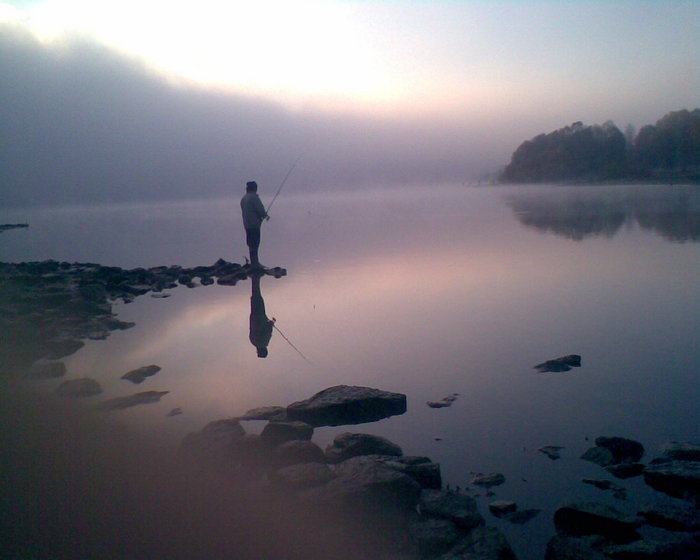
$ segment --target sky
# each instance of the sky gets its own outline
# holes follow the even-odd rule
[[[621,128],[652,123],[669,111],[700,106],[700,1],[473,1],[197,0],[60,0],[0,1],[0,92],[4,119],[14,123],[0,153],[0,163],[18,168],[0,175],[9,203],[52,203],[84,194],[93,199],[180,197],[223,193],[228,184],[252,176],[275,182],[301,153],[298,179],[311,188],[338,188],[365,183],[468,182],[498,171],[522,141],[579,120],[591,125],[612,120]]]

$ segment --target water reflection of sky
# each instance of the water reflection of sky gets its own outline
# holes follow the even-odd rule
[[[650,229],[618,228],[612,236],[556,235],[556,228],[533,227],[512,211],[513,193],[540,209],[544,189],[525,190],[445,189],[426,191],[363,193],[279,198],[272,221],[264,227],[261,257],[267,264],[288,267],[288,277],[261,279],[267,314],[314,365],[309,365],[275,332],[266,359],[259,359],[249,340],[250,282],[244,281],[234,287],[178,288],[168,300],[144,298],[118,308],[120,318],[136,322],[136,327],[93,343],[68,360],[70,375],[99,377],[110,397],[137,390],[119,377],[130,369],[155,362],[164,369],[137,389],[171,390],[159,404],[119,413],[141,425],[176,436],[216,418],[237,415],[257,406],[289,404],[335,384],[367,385],[408,394],[409,410],[405,415],[362,426],[318,429],[315,440],[324,445],[337,431],[354,430],[384,435],[400,444],[406,453],[426,455],[441,463],[447,482],[464,486],[471,470],[504,472],[508,480],[498,497],[518,500],[522,507],[554,507],[562,495],[600,498],[578,482],[582,476],[600,476],[599,470],[576,459],[597,435],[636,437],[651,449],[668,439],[700,439],[697,406],[700,389],[695,378],[700,365],[697,344],[700,319],[697,284],[700,271],[699,245],[669,243]],[[124,265],[209,264],[221,255],[234,260],[245,251],[235,199],[226,203],[137,208],[98,211],[81,222],[91,233],[75,226],[82,213],[36,215],[29,229],[34,244],[5,243],[3,259],[57,258]],[[537,374],[532,365],[570,352],[583,355],[583,367],[564,374]],[[518,543],[552,534],[545,515],[512,537]],[[423,404],[458,391],[460,397],[452,407],[435,411]],[[564,445],[563,458],[554,463],[535,450],[542,445]],[[177,406],[186,411],[181,417],[165,418],[167,411]],[[47,243],[59,230],[62,242]]]

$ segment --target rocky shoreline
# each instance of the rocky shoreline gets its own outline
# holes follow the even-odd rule
[[[406,412],[406,396],[367,387],[338,386],[325,389],[308,399],[284,406],[268,406],[251,410],[239,417],[216,420],[183,439],[179,456],[194,469],[212,469],[242,476],[265,492],[291,494],[300,504],[346,512],[365,531],[392,535],[389,550],[376,558],[457,560],[462,559],[509,560],[516,557],[503,532],[486,524],[474,495],[504,482],[501,472],[475,476],[469,489],[451,489],[443,484],[439,464],[424,456],[405,456],[400,446],[382,437],[358,432],[341,432],[325,450],[312,441],[316,427],[355,425]],[[134,326],[118,319],[111,306],[118,301],[129,303],[142,294],[162,295],[179,286],[192,288],[214,284],[231,286],[255,273],[249,267],[220,259],[212,265],[189,268],[165,266],[127,270],[90,263],[41,262],[0,263],[0,327],[5,335],[0,343],[0,374],[39,378],[59,378],[67,373],[61,359],[81,349],[85,339],[104,339],[113,331]],[[600,437],[581,458],[599,465],[607,475],[619,480],[641,476],[648,486],[679,501],[676,505],[645,506],[631,516],[601,502],[579,502],[563,505],[553,515],[553,535],[545,551],[545,560],[593,559],[700,559],[700,446],[689,442],[671,442],[649,463],[641,463],[646,451],[641,443],[621,437]],[[512,501],[497,499],[488,504],[492,516],[523,524],[539,514],[539,510],[521,510]],[[98,408],[114,410],[158,401],[167,391],[148,391],[99,402]],[[95,396],[102,391],[94,379],[68,380],[59,386],[59,395],[78,398]],[[569,355],[534,366],[541,372],[556,372],[580,366],[580,356]],[[626,498],[626,488],[609,479],[589,479],[582,481]],[[151,365],[126,373],[123,378],[136,384],[157,373],[160,367]],[[260,434],[247,433],[244,424],[255,419],[268,422]],[[440,401],[426,403],[432,408],[449,407],[457,398],[456,392]],[[560,446],[545,446],[539,450],[553,460],[560,458]],[[286,270],[279,268],[264,271],[275,277],[285,276]],[[169,415],[182,413],[176,408]]]
[[[453,490],[443,485],[439,464],[424,456],[404,456],[400,446],[382,437],[365,433],[345,432],[337,435],[325,450],[312,442],[315,427],[362,423],[401,412],[396,407],[402,396],[366,387],[335,386],[288,407],[261,407],[236,418],[220,419],[183,438],[180,454],[183,458],[250,479],[267,490],[295,496],[303,506],[322,507],[373,520],[379,511],[392,529],[393,558],[453,560],[511,560],[517,558],[503,532],[487,525],[477,505],[476,494],[506,481],[501,473],[474,476],[470,488]],[[580,459],[595,463],[618,480],[641,476],[649,487],[684,501],[684,505],[645,505],[631,515],[600,501],[572,502],[557,509],[553,516],[555,534],[548,542],[544,558],[548,560],[663,559],[700,559],[700,445],[686,442],[670,442],[646,465],[640,462],[646,451],[641,443],[627,438],[601,436]],[[492,516],[523,524],[539,514],[540,510],[519,510],[516,503],[498,498],[488,505]],[[607,479],[583,479],[584,483],[619,493],[616,498],[628,500],[626,489]],[[268,420],[260,434],[247,433],[242,424],[250,420]],[[303,422],[297,415],[300,409],[312,423]]]

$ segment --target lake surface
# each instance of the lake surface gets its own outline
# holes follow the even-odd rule
[[[70,377],[95,376],[110,397],[135,393],[135,387],[119,377],[128,370],[154,363],[164,369],[137,389],[171,391],[160,403],[116,413],[132,426],[176,439],[214,419],[238,415],[257,406],[290,404],[336,384],[364,385],[407,394],[408,413],[370,424],[317,429],[313,439],[323,447],[340,431],[358,431],[382,435],[401,445],[406,454],[426,455],[441,464],[445,483],[465,488],[475,472],[502,472],[508,481],[495,489],[498,498],[515,500],[521,509],[540,508],[542,513],[526,525],[515,526],[489,516],[486,497],[480,501],[485,518],[505,531],[521,559],[542,558],[546,541],[554,532],[551,517],[555,507],[580,498],[602,500],[629,510],[652,494],[639,479],[615,481],[631,490],[628,503],[581,482],[582,477],[605,478],[605,471],[578,458],[598,435],[618,435],[640,440],[647,449],[646,461],[665,440],[699,440],[700,358],[700,189],[696,187],[442,187],[307,195],[281,194],[262,233],[261,261],[289,270],[285,278],[264,277],[260,285],[268,316],[277,319],[267,359],[259,359],[249,340],[250,284],[174,289],[169,299],[139,298],[133,303],[114,306],[120,318],[137,326],[90,343],[66,361]],[[224,200],[0,211],[0,223],[28,222],[31,227],[0,233],[0,261],[56,260],[92,262],[129,268],[161,265],[206,266],[220,257],[242,263],[246,250],[237,195]],[[583,366],[564,373],[537,373],[533,365],[571,352],[582,355]],[[563,445],[562,458],[555,462],[536,450],[543,445]],[[424,404],[455,393],[460,395],[450,408],[433,409]],[[167,412],[179,406],[185,413],[168,419]]]

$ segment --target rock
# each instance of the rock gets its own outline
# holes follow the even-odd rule
[[[700,499],[700,462],[696,461],[673,461],[648,465],[644,472],[644,479],[647,484],[656,489],[674,497],[696,500]]]
[[[239,420],[264,420],[284,422],[287,421],[286,408],[279,406],[269,406],[267,407],[261,407],[249,410],[243,415],[238,417]]]
[[[548,456],[550,459],[555,460],[559,459],[561,456],[559,452],[565,447],[559,446],[544,446],[539,448],[538,447],[538,451]]]
[[[106,410],[117,410],[124,409],[139,405],[150,404],[158,402],[163,396],[169,393],[169,391],[147,391],[134,394],[129,396],[119,397],[103,401],[97,405],[99,409]]]
[[[422,488],[429,489],[440,489],[442,486],[442,481],[440,467],[438,464],[432,462],[416,464],[408,464],[401,460],[396,461],[386,461],[387,465],[397,469],[414,479]]]
[[[606,448],[596,446],[588,449],[580,458],[587,461],[597,464],[597,465],[605,467],[614,463],[614,457],[610,450]]]
[[[416,515],[410,522],[408,527],[408,531],[416,545],[419,554],[421,558],[433,558],[445,553],[453,547],[463,536],[463,535],[452,522],[444,519],[427,519]]]
[[[452,405],[454,401],[456,401],[459,395],[458,393],[454,393],[450,395],[445,397],[438,401],[427,401],[426,403],[428,407],[435,408],[439,408],[448,407]]]
[[[22,223],[18,224],[4,224],[0,225],[0,233],[7,230],[21,228],[27,228],[30,226],[29,225],[25,223]]]
[[[494,516],[499,517],[504,517],[506,514],[517,511],[517,505],[515,502],[507,500],[497,500],[489,503],[489,509]]]
[[[171,417],[183,414],[183,410],[179,407],[175,407],[177,408],[173,408],[167,415],[167,417]]]
[[[691,461],[700,461],[700,445],[695,443],[671,441],[665,444],[662,448],[662,452],[663,456],[672,460]]]
[[[276,463],[280,465],[292,465],[304,463],[325,463],[325,456],[322,449],[317,445],[311,441],[299,440],[291,440],[283,443],[275,449],[275,453]]]
[[[446,519],[451,521],[462,530],[467,531],[484,524],[484,518],[479,514],[476,500],[470,496],[455,493],[445,490],[423,490],[420,495],[420,500],[419,507],[421,514],[429,518]]]
[[[158,293],[153,293],[151,294],[151,298],[164,299],[170,297],[171,297],[172,294],[165,292],[156,292]]]
[[[500,473],[491,473],[487,475],[478,475],[472,479],[471,484],[484,487],[489,488],[503,484],[506,480],[504,475]]]
[[[73,339],[51,339],[46,344],[47,351],[44,357],[48,359],[59,359],[71,355],[84,346],[84,342]]]
[[[278,486],[295,490],[301,490],[318,487],[337,477],[336,474],[324,463],[307,462],[307,463],[291,465],[276,470],[270,473],[269,477],[272,484]]]
[[[93,396],[102,393],[102,388],[96,380],[91,378],[78,378],[65,381],[58,386],[56,391],[60,396],[74,398],[81,398]]]
[[[327,460],[332,463],[338,463],[359,455],[381,455],[400,456],[403,454],[400,447],[387,439],[382,437],[369,434],[355,433],[344,432],[335,437],[332,444],[327,447],[325,452]]]
[[[612,455],[614,464],[627,463],[637,463],[644,456],[644,448],[642,444],[634,440],[620,437],[608,437],[602,436],[595,439],[596,446],[608,449]]]
[[[614,497],[621,499],[626,499],[627,495],[627,490],[623,487],[619,486],[608,480],[601,480],[584,478],[581,482],[592,485],[602,490],[612,490]]]
[[[142,383],[147,377],[151,377],[161,370],[160,366],[154,365],[148,365],[130,371],[125,374],[120,378],[126,379],[136,384]]]
[[[627,544],[614,546],[607,546],[602,549],[608,558],[615,560],[698,560],[700,556],[700,544],[690,536],[670,533],[672,534],[657,535]]]
[[[545,560],[608,560],[610,559],[594,547],[599,546],[605,541],[600,537],[596,536],[591,537],[575,538],[558,535],[551,538],[548,542],[545,555]]]
[[[341,385],[328,388],[316,394],[308,399],[290,404],[287,408],[287,414],[290,419],[303,421],[315,426],[332,426],[363,423],[375,421],[391,416],[406,413],[406,396],[402,394],[389,392],[367,387]]]
[[[640,476],[645,471],[645,466],[640,463],[623,463],[619,464],[611,465],[604,467],[608,472],[617,478],[624,479]]]
[[[228,274],[220,277],[217,280],[217,284],[227,286],[236,286],[237,282],[248,277],[244,272],[237,272],[232,274]]]
[[[524,524],[528,522],[536,517],[541,513],[541,509],[531,508],[530,509],[526,509],[509,513],[504,516],[506,520],[513,524]]]
[[[379,461],[354,461],[350,460],[338,465],[334,469],[337,477],[322,486],[308,491],[301,495],[307,500],[335,508],[350,509],[360,508],[375,512],[380,508],[393,511],[414,508],[418,502],[421,487],[410,477],[385,466]]]
[[[545,361],[532,367],[540,372],[562,372],[569,371],[574,367],[581,367],[581,355],[570,354],[572,355],[563,356],[555,359]]]
[[[237,460],[241,441],[246,434],[239,422],[234,419],[222,419],[208,423],[202,430],[188,434],[181,442],[179,453],[185,458],[201,460],[203,459],[212,461],[219,466],[226,466]]]
[[[66,365],[62,362],[58,362],[39,360],[29,367],[26,372],[26,376],[31,378],[38,379],[56,378],[64,376],[66,372]]]
[[[554,515],[554,523],[558,533],[567,536],[579,537],[589,535],[600,535],[616,543],[627,543],[641,538],[636,529],[642,524],[637,517],[627,515],[608,505],[597,502],[581,502],[559,508]]]
[[[271,422],[267,423],[260,434],[260,438],[263,443],[271,447],[276,447],[285,442],[293,440],[310,440],[313,434],[314,428],[306,423],[297,421],[285,422]]]
[[[669,504],[654,504],[644,506],[639,513],[645,520],[648,524],[665,529],[673,531],[684,531],[689,532],[700,531],[700,511],[694,508],[692,509]]]
[[[493,527],[477,527],[470,532],[465,538],[460,541],[447,553],[439,558],[441,560],[516,560],[516,557],[505,536],[497,529]]]
[[[388,468],[409,476],[413,479],[423,488],[436,489],[440,489],[442,485],[440,469],[439,465],[431,462],[429,458],[425,457],[377,455],[359,455],[346,460],[339,464],[337,468],[344,468],[340,465],[347,464],[366,464],[375,462],[379,462]]]

